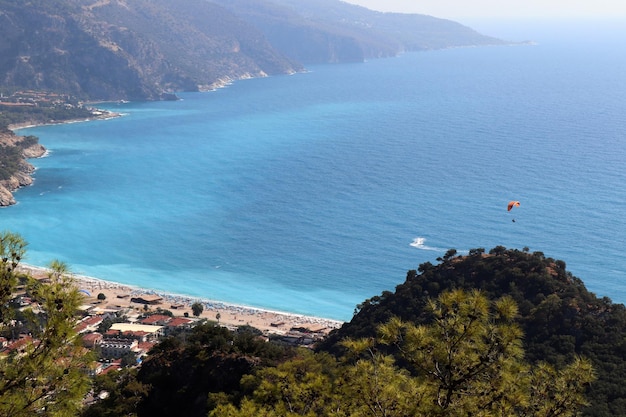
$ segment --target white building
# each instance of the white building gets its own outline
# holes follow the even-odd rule
[[[118,359],[122,357],[128,353],[136,353],[138,346],[137,340],[132,340],[122,339],[116,340],[108,339],[103,341],[100,345],[101,353],[101,358],[112,359]]]

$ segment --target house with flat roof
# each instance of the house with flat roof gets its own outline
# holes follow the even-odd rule
[[[164,335],[164,326],[151,325],[131,323],[115,323],[111,326],[110,330],[115,330],[123,333],[130,332],[143,332],[147,333],[150,339],[155,339],[160,337]]]
[[[111,359],[116,359],[121,358],[125,355],[129,353],[136,353],[138,346],[137,340],[116,339],[118,340],[104,340],[100,345],[100,354],[102,358]]]

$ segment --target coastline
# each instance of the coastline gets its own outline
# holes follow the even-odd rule
[[[331,331],[342,326],[345,322],[319,317],[265,309],[251,306],[240,305],[199,297],[195,297],[150,289],[104,280],[98,278],[74,274],[69,272],[79,290],[89,293],[85,301],[96,305],[98,311],[118,310],[128,308],[139,311],[143,311],[144,305],[130,300],[134,298],[151,298],[158,297],[163,300],[159,303],[148,306],[152,310],[159,308],[170,311],[177,317],[193,317],[191,305],[197,302],[201,303],[204,309],[198,318],[218,322],[222,325],[233,329],[240,326],[247,325],[254,327],[268,334],[285,334],[293,328],[301,328],[314,330],[318,333],[327,334]],[[20,264],[18,269],[34,277],[44,278],[50,273],[48,268],[24,264]],[[101,301],[96,299],[101,292],[106,298]],[[220,318],[216,320],[219,312]]]
[[[97,120],[107,120],[112,119],[123,116],[123,113],[112,112],[107,110],[97,109],[93,109],[91,117],[72,119],[63,120],[44,123],[40,123],[26,122],[8,125],[8,129],[17,135],[17,131],[21,129],[31,128],[35,127],[44,126],[64,124],[70,124],[74,123],[87,122]]]
[[[107,298],[97,303],[98,310],[111,310],[125,308],[137,310],[142,310],[145,305],[129,301],[133,297],[152,297],[157,296],[162,298],[162,302],[151,307],[172,311],[173,315],[184,317],[186,312],[189,317],[194,317],[190,306],[196,302],[200,302],[204,309],[199,318],[217,321],[216,315],[220,315],[219,323],[228,327],[234,328],[244,325],[249,325],[266,333],[277,334],[287,333],[291,328],[315,328],[326,334],[332,330],[340,327],[344,322],[337,320],[286,312],[269,310],[257,307],[240,305],[204,298],[158,291],[81,275],[70,273],[79,290],[84,290],[91,294],[86,301],[97,301],[97,295],[101,293]],[[10,125],[9,129],[15,133],[21,129],[47,125],[76,123],[97,120],[106,120],[123,116],[123,114],[95,108],[93,117],[38,124],[28,123]],[[50,269],[33,265],[21,264],[19,269],[36,277],[46,277]],[[44,153],[35,157],[45,157],[48,152],[47,148]]]
[[[0,181],[0,207],[4,208],[17,204],[14,194],[18,189],[32,185],[34,180],[32,175],[36,168],[27,160],[45,157],[50,153],[41,143],[37,143],[23,150],[21,165],[20,169],[13,174],[10,178]],[[7,125],[9,133],[0,135],[4,146],[6,146],[6,142],[13,143],[23,137],[17,132],[21,129],[40,126],[62,124],[67,124],[97,120],[106,120],[123,116],[122,114],[106,110],[96,109],[89,109],[91,113],[91,117],[87,117],[42,123],[33,123],[32,121]]]

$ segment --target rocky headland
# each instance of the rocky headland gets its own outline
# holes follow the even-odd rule
[[[0,207],[9,206],[17,203],[12,193],[19,188],[31,185],[33,182],[32,174],[35,169],[33,165],[27,159],[41,157],[45,155],[46,151],[45,147],[38,143],[32,144],[22,148],[20,145],[23,141],[23,137],[9,131],[0,133],[0,144],[3,148],[14,147],[21,148],[21,159],[17,160],[18,167],[16,171],[6,179],[0,180]]]

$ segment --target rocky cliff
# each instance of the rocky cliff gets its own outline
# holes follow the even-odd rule
[[[9,91],[17,89],[50,90],[90,100],[146,100],[172,97],[171,92],[204,90],[238,79],[296,72],[304,69],[303,64],[363,61],[367,59],[392,56],[404,51],[502,43],[502,41],[482,35],[455,22],[428,16],[376,12],[337,0],[132,0],[0,0],[0,86]]]
[[[219,3],[235,14],[261,30],[274,47],[291,58],[307,64],[314,64],[344,62],[361,62],[368,59],[391,57],[403,52],[457,47],[505,44],[502,40],[483,35],[468,27],[453,21],[425,15],[396,13],[384,13],[336,0],[220,0]]]
[[[259,31],[216,4],[203,0],[189,0],[174,2],[162,0],[135,0],[131,2],[119,0],[35,0],[24,2],[0,0],[0,85],[22,89],[52,90],[69,94],[85,99],[98,100],[126,99],[133,100],[160,99],[165,91],[196,90],[227,80],[295,72],[302,69],[272,48]]]
[[[16,203],[12,192],[24,186],[32,185],[33,180],[31,176],[35,169],[26,159],[40,157],[44,155],[46,150],[43,146],[38,143],[30,144],[24,147],[20,145],[23,143],[23,137],[18,136],[11,132],[0,133],[0,147],[6,149],[11,148],[15,148],[19,150],[18,160],[16,162],[17,168],[8,178],[0,180],[0,206],[8,206]]]

